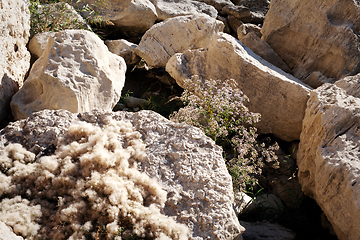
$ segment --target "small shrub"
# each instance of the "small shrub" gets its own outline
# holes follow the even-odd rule
[[[201,82],[195,76],[186,83],[185,90],[181,98],[187,105],[171,115],[170,119],[175,122],[183,122],[200,128],[219,145],[223,147],[228,169],[233,179],[234,190],[248,190],[258,183],[256,176],[261,175],[261,170],[265,163],[277,164],[277,159],[274,151],[278,145],[268,146],[257,141],[257,135],[255,125],[260,120],[260,114],[250,112],[244,104],[250,100],[239,89],[234,80],[229,80],[222,83],[218,83],[214,80]]]

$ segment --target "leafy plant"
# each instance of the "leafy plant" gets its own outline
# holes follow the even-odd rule
[[[234,191],[240,191],[253,190],[253,187],[258,183],[257,176],[261,174],[262,168],[265,164],[277,164],[277,158],[274,152],[278,147],[277,145],[268,146],[264,143],[257,140],[257,131],[255,124],[260,120],[260,114],[250,112],[244,104],[249,100],[245,94],[238,88],[234,80],[230,80],[220,83],[213,80],[200,82],[197,77],[194,77],[185,83],[185,90],[181,97],[186,106],[178,111],[173,113],[169,118],[173,121],[186,123],[200,128],[219,145],[223,147],[228,170],[233,179]]]

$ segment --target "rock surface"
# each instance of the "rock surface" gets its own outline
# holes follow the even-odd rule
[[[244,240],[295,240],[296,238],[296,234],[292,231],[276,223],[264,222],[249,222],[241,221],[241,224],[244,226],[246,230],[243,235]]]
[[[248,34],[252,32],[254,33],[260,38],[262,37],[261,30],[262,29],[258,26],[254,24],[248,23],[247,23],[239,26],[237,30],[237,36],[239,40],[240,40]]]
[[[30,118],[12,123],[0,131],[0,149],[4,148],[5,143],[20,143],[28,150],[36,154],[43,154],[56,148],[57,138],[63,135],[72,123],[83,121],[98,125],[106,124],[106,118],[110,117],[116,120],[129,120],[135,129],[141,134],[146,147],[147,158],[141,164],[141,169],[151,176],[160,181],[164,189],[168,192],[168,196],[164,211],[166,215],[175,217],[178,222],[186,224],[192,231],[191,239],[233,239],[244,231],[238,221],[233,208],[233,195],[231,178],[227,171],[222,155],[222,149],[218,146],[199,129],[191,126],[174,123],[151,111],[141,111],[136,113],[124,112],[106,112],[94,111],[90,113],[73,114],[64,110],[46,110],[36,113]]]
[[[320,86],[325,83],[332,83],[333,81],[333,79],[329,79],[324,76],[321,72],[317,71],[314,72],[313,72],[304,80],[302,81],[306,84],[314,88],[316,88]]]
[[[359,73],[360,54],[358,37],[360,26],[359,17],[360,11],[359,2],[354,0],[324,1],[300,0],[272,0],[270,9],[267,14],[262,28],[263,38],[285,62],[292,70],[295,77],[303,80],[315,71],[321,72],[325,77],[338,79],[346,75]]]
[[[218,14],[217,10],[214,7],[202,2],[191,0],[149,0],[155,5],[158,16],[158,20],[164,20],[175,17],[180,16],[189,15],[206,14],[213,18],[216,18]]]
[[[52,38],[55,36],[56,32],[44,32],[36,34],[30,39],[29,44],[29,50],[34,58],[38,59],[41,56],[45,49],[49,39],[51,36]]]
[[[227,6],[228,5],[233,6],[234,4],[229,0],[198,0],[196,1],[203,2],[214,7],[217,11],[221,11],[223,7]]]
[[[18,236],[12,231],[10,227],[9,227],[5,224],[2,222],[0,222],[0,240],[23,240],[23,238],[19,236]]]
[[[106,110],[111,110],[120,99],[122,87],[124,86],[126,66],[125,61],[120,57],[114,54],[110,53],[105,45],[94,33],[84,30],[66,30],[55,34],[54,38],[50,39],[44,52],[40,58],[35,62],[31,70],[28,78],[24,85],[13,97],[11,103],[12,112],[15,119],[25,118],[35,112],[44,109],[64,109],[74,112],[83,112],[98,108]]]
[[[124,39],[119,39],[121,40],[106,40],[104,44],[108,47],[109,51],[123,58],[124,58],[125,61],[128,67],[138,63],[141,59],[136,55],[135,50],[138,45],[135,44],[128,41]]]
[[[145,0],[108,0],[104,3],[105,6],[98,3],[100,1],[94,0],[80,0],[80,6],[84,6],[89,5],[99,12],[99,16],[105,21],[110,21],[115,24],[115,26],[120,28],[124,31],[132,32],[130,33],[134,34],[139,33],[143,33],[147,30],[154,24],[158,17],[156,11],[155,7],[150,0]]]
[[[203,14],[201,15],[192,15],[175,17],[155,25],[145,33],[135,51],[141,58],[143,58],[150,67],[165,67],[168,60],[176,53],[180,53],[190,49],[195,49],[205,47],[209,44],[213,36],[218,32],[223,31],[224,25],[222,22]]]
[[[254,53],[258,55],[270,63],[286,72],[290,73],[291,71],[290,69],[285,63],[267,43],[258,36],[257,37],[256,33],[251,32],[246,35],[246,36],[242,37],[240,41],[246,46],[251,49]],[[238,37],[239,35],[239,28],[238,30]]]
[[[219,80],[234,79],[240,88],[250,100],[248,107],[250,111],[260,113],[261,117],[265,121],[260,121],[256,126],[262,133],[272,133],[282,139],[288,141],[299,139],[305,110],[310,88],[303,84],[297,79],[265,61],[228,34],[218,33],[218,37],[214,37],[207,49],[189,50],[181,54],[175,54],[166,65],[166,69],[179,85],[184,87],[184,82],[193,76],[198,75],[200,79],[214,79]]]
[[[310,97],[307,106],[300,141],[297,158],[297,162],[299,170],[299,179],[303,192],[307,195],[315,199],[324,212],[327,218],[332,225],[336,234],[340,240],[356,239],[360,239],[360,209],[359,205],[360,193],[359,185],[360,181],[359,173],[360,169],[359,159],[360,145],[359,119],[360,113],[360,100],[358,91],[352,91],[358,89],[357,79],[353,78],[353,82],[344,82],[338,85],[346,88],[343,89],[335,85],[325,84],[310,93]]]
[[[23,84],[25,76],[30,66],[30,54],[26,47],[30,34],[30,14],[27,3],[22,0],[2,0],[0,3],[0,68],[0,121],[3,120],[10,110],[9,105],[11,98]]]

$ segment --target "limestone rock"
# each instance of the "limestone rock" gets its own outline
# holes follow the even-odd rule
[[[360,24],[358,17],[360,13],[360,9],[358,1],[353,0],[325,1],[299,0],[272,0],[270,9],[267,14],[262,28],[263,38],[285,62],[292,70],[295,77],[303,80],[313,72],[318,71],[322,73],[325,77],[338,79],[346,75],[359,73],[360,51],[358,33],[359,35]]]
[[[0,240],[23,240],[23,238],[19,236],[18,236],[12,231],[10,227],[9,227],[5,224],[2,222],[0,222]]]
[[[245,227],[246,231],[244,232],[243,236],[245,240],[249,239],[250,240],[295,240],[296,238],[296,234],[292,231],[276,223],[264,222],[249,222],[241,221],[241,224]]]
[[[251,11],[252,17],[251,21],[254,23],[260,23],[264,20],[265,16],[269,9],[270,5],[270,0],[234,0],[233,2],[237,5],[246,7]]]
[[[261,28],[258,26],[254,24],[248,23],[245,24],[243,24],[238,27],[237,32],[238,39],[240,40],[249,33],[252,32],[256,34],[260,39],[262,35],[261,32]]]
[[[164,67],[169,59],[176,53],[180,53],[190,49],[202,48],[208,45],[214,35],[218,32],[223,30],[224,24],[221,22],[204,14],[192,15],[175,17],[155,25],[145,33],[135,51],[142,58],[143,58],[150,67]]]
[[[341,88],[345,90],[347,94],[357,98],[360,98],[360,74],[358,74],[354,76],[349,76],[342,79],[336,82],[335,83],[336,86]]]
[[[64,110],[46,110],[35,113],[27,119],[11,123],[5,128],[0,131],[0,149],[4,148],[5,143],[20,143],[28,150],[40,155],[56,150],[57,138],[61,137],[72,123],[84,121],[97,125],[107,124],[107,117],[117,120],[128,120],[140,134],[146,147],[146,158],[141,162],[139,167],[149,175],[159,181],[167,193],[167,200],[165,204],[164,213],[169,216],[174,216],[177,222],[186,224],[192,231],[190,239],[233,239],[244,231],[237,219],[232,204],[234,199],[231,178],[227,171],[224,159],[222,157],[222,149],[218,146],[199,129],[188,125],[174,123],[151,111],[142,111],[134,113],[128,112],[113,112],[95,111],[88,113],[73,114]]]
[[[29,34],[30,26],[30,13],[26,1],[20,0],[2,0],[0,3],[0,77],[0,121],[3,120],[10,110],[9,105],[11,98],[23,84],[25,76],[30,66],[30,54],[27,49],[26,45],[27,45],[30,33]]]
[[[111,21],[115,26],[120,28],[124,31],[128,31],[133,33],[143,33],[147,30],[154,24],[158,17],[155,7],[150,0],[108,0],[104,3],[105,5],[98,4],[99,0],[83,0],[78,4],[82,7],[88,5],[92,6],[94,10],[100,12],[99,16],[105,21]]]
[[[329,79],[324,76],[321,72],[317,71],[314,71],[316,72],[312,72],[305,80],[302,81],[306,84],[314,88],[316,88],[320,86],[325,83],[332,83],[332,79]]]
[[[221,11],[223,7],[227,6],[228,5],[233,6],[234,4],[229,0],[198,0],[196,1],[203,2],[214,7],[217,11]]]
[[[236,33],[238,28],[245,23],[242,22],[242,21],[232,15],[228,15],[227,18],[230,28],[232,29],[234,33]]]
[[[56,32],[44,32],[36,34],[30,39],[29,46],[29,50],[33,56],[37,59],[41,56],[45,49],[49,39],[51,36],[52,38],[55,36]]]
[[[191,15],[206,14],[213,18],[216,18],[218,14],[217,10],[214,7],[202,2],[191,0],[149,0],[155,5],[158,16],[158,20],[165,20],[169,18],[177,17],[178,16]]]
[[[83,112],[98,108],[106,110],[111,110],[120,98],[122,87],[124,86],[126,66],[125,61],[120,57],[114,54],[110,53],[104,43],[94,33],[84,30],[66,30],[56,33],[55,37],[50,39],[44,52],[41,56],[34,64],[24,85],[13,97],[11,103],[12,111],[15,119],[25,118],[35,112],[44,109],[66,109],[72,112]]]
[[[348,94],[352,92],[350,86],[354,89],[358,88],[357,82],[348,85],[346,90],[342,89],[335,85],[325,84],[310,93],[310,97],[307,106],[300,141],[297,158],[297,162],[299,170],[299,179],[303,192],[314,199],[322,209],[333,227],[336,234],[340,240],[356,239],[360,239],[360,210],[359,206],[360,190],[359,186],[360,180],[359,174],[360,167],[359,163],[360,151],[360,134],[359,130],[360,102],[358,95],[354,97]]]
[[[128,41],[124,39],[119,39],[121,40],[106,40],[104,44],[108,47],[109,51],[121,57],[123,57],[128,67],[138,63],[141,59],[136,55],[135,50],[137,46],[136,44],[129,42]]]
[[[241,192],[237,192],[239,193],[236,193],[234,202],[234,206],[237,215],[241,215],[244,210],[253,202],[253,199],[245,193]]]
[[[281,69],[286,72],[290,73],[291,71],[290,69],[285,63],[275,52],[267,43],[254,33],[252,32],[245,36],[240,40],[244,45],[251,49],[254,53],[258,55],[275,66]],[[238,37],[239,35],[239,28],[238,30]]]
[[[205,49],[189,50],[181,54],[176,54],[167,62],[166,69],[179,85],[184,87],[184,81],[191,79],[192,76],[198,75],[200,79],[213,79],[223,81],[227,79],[234,79],[240,88],[250,100],[248,107],[250,111],[260,113],[262,118],[256,127],[263,133],[272,133],[284,140],[289,141],[299,139],[302,125],[302,120],[304,115],[310,88],[297,79],[270,64],[255,54],[249,49],[241,44],[238,40],[225,33],[218,33],[218,37],[214,37],[211,43]]]
[[[237,6],[227,5],[222,9],[221,14],[226,15],[231,15],[242,21],[246,21],[246,22],[250,21],[251,14],[249,9],[243,6]]]

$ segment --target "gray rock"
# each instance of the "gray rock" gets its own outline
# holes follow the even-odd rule
[[[140,168],[150,176],[158,180],[168,193],[164,213],[169,216],[173,216],[178,222],[186,224],[192,231],[191,239],[233,239],[244,231],[238,221],[232,205],[234,201],[231,178],[227,171],[224,159],[222,157],[222,149],[218,146],[199,129],[188,125],[174,123],[151,111],[142,111],[134,113],[126,112],[112,112],[94,111],[90,113],[73,114],[64,110],[46,110],[32,114],[30,118],[12,123],[0,131],[0,150],[8,143],[20,143],[28,150],[37,154],[56,148],[57,138],[63,135],[72,123],[83,121],[98,125],[107,124],[106,118],[110,117],[115,120],[128,120],[141,135],[146,148],[147,156],[141,164]]]
[[[223,7],[227,6],[228,5],[233,6],[234,4],[229,0],[197,0],[195,1],[203,2],[214,7],[217,11],[221,11]]]

